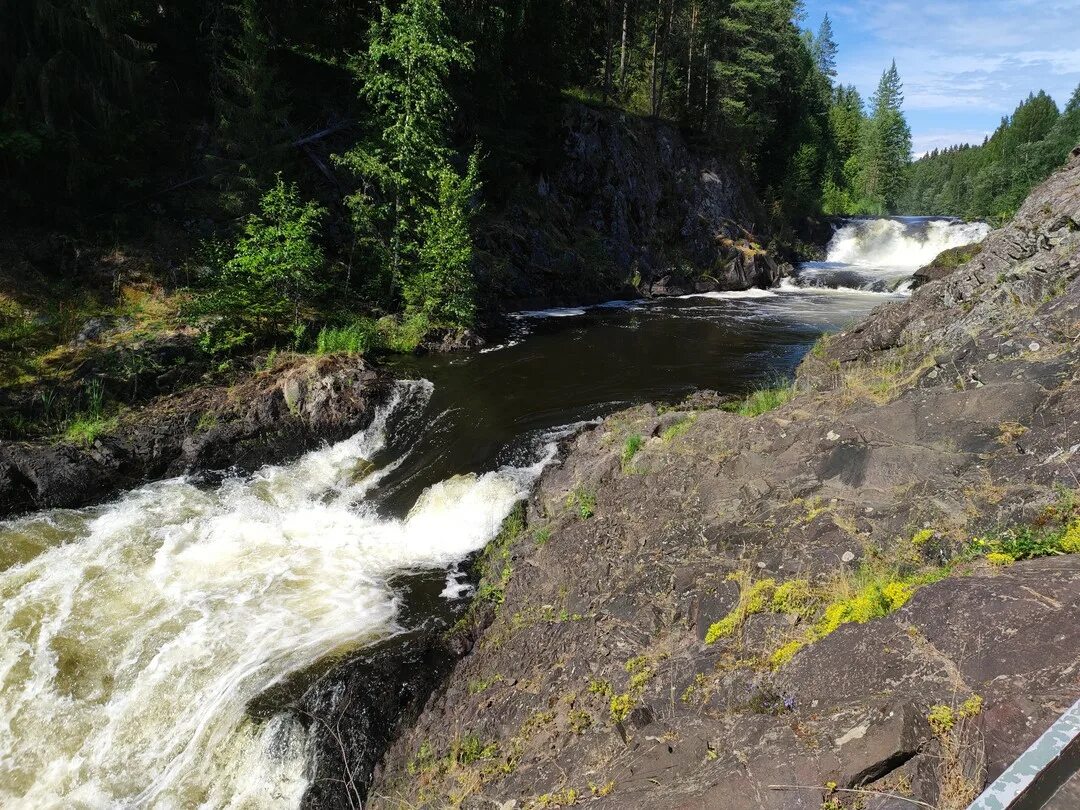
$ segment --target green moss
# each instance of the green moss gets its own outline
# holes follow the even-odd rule
[[[981,696],[974,694],[968,698],[957,708],[942,704],[932,706],[928,714],[927,719],[933,732],[940,737],[945,737],[952,731],[958,721],[976,717],[981,713],[984,701]]]
[[[557,791],[543,794],[537,797],[534,803],[534,807],[545,808],[554,808],[571,806],[576,804],[580,794],[576,789],[571,787],[561,789]]]
[[[487,678],[470,680],[467,686],[468,694],[473,695],[480,694],[495,684],[504,681],[503,675],[497,674]]]
[[[477,568],[481,577],[480,585],[475,600],[501,606],[505,598],[505,590],[512,576],[511,551],[513,544],[525,529],[525,508],[523,504],[518,504],[505,519],[498,535],[486,546],[477,563]]]
[[[808,642],[800,639],[793,639],[782,646],[771,654],[769,661],[770,666],[774,669],[778,669],[790,661]]]
[[[687,433],[696,420],[697,414],[691,414],[665,429],[661,434],[661,440],[667,444]]]
[[[577,709],[569,712],[568,717],[569,724],[572,732],[576,734],[581,734],[592,725],[592,718],[590,714],[583,710]]]
[[[613,696],[610,700],[609,709],[611,718],[613,722],[618,723],[625,721],[635,706],[636,700],[628,693]]]
[[[587,689],[589,693],[606,697],[613,694],[613,690],[611,684],[607,680],[599,679],[590,679]]]
[[[772,596],[770,607],[774,612],[792,615],[803,615],[813,607],[813,594],[811,584],[805,579],[792,579],[784,582],[777,586]]]
[[[926,545],[935,535],[935,531],[932,529],[923,529],[918,532],[912,537],[911,542],[915,547],[920,548]]]
[[[705,639],[705,644],[712,644],[721,639],[734,635],[743,625],[749,616],[763,611],[769,603],[776,586],[775,580],[767,579],[754,582],[744,573],[739,572],[729,575],[728,579],[739,583],[740,595],[738,603],[726,616],[708,627]]]

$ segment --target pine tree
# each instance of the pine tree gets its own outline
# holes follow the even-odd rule
[[[280,85],[280,78],[271,60],[271,38],[263,4],[256,0],[241,0],[226,8],[235,32],[223,35],[226,40],[224,61],[220,68],[220,86],[213,95],[217,117],[217,135],[221,155],[210,162],[218,174],[218,184],[223,190],[222,203],[227,210],[243,210],[258,189],[264,187],[273,175],[273,168],[280,159],[274,152],[293,138],[285,125],[289,115],[289,107]]]
[[[326,212],[314,203],[301,201],[297,186],[285,183],[279,174],[274,184],[261,199],[258,212],[249,217],[231,258],[218,271],[210,290],[197,304],[197,310],[217,316],[219,320],[206,330],[203,337],[203,346],[212,351],[222,351],[279,332],[290,325],[295,329],[300,323],[302,309],[323,287],[319,272],[326,261],[318,241],[320,223]]]
[[[150,72],[150,46],[139,38],[142,33],[139,21],[146,18],[152,6],[147,0],[50,0],[6,0],[0,25],[0,167],[5,181],[0,200],[22,192],[38,198],[47,190],[75,195],[92,192],[91,184],[107,171],[105,165],[134,141],[139,122],[131,120],[135,113],[149,109],[142,91]],[[47,188],[54,177],[64,189]]]
[[[444,166],[438,175],[438,192],[435,204],[426,206],[421,227],[421,245],[419,253],[419,272],[407,281],[404,293],[409,312],[423,314],[435,323],[461,328],[473,325],[476,308],[476,286],[473,274],[473,243],[471,235],[472,221],[477,211],[476,199],[480,191],[479,172],[479,157],[475,152],[470,158],[465,176],[459,176],[450,166]]]

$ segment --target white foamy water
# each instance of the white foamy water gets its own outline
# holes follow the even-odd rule
[[[7,566],[0,578],[0,806],[23,808],[216,807],[253,808],[296,807],[305,788],[305,733],[284,715],[259,724],[244,713],[249,700],[314,662],[397,633],[398,598],[386,582],[398,572],[449,567],[490,540],[555,451],[552,445],[534,466],[451,478],[425,490],[404,520],[379,517],[366,497],[388,470],[369,473],[366,461],[385,446],[387,419],[396,407],[422,407],[431,393],[430,383],[404,383],[368,429],[339,444],[309,453],[292,464],[268,467],[248,478],[233,478],[207,491],[183,477],[146,486],[100,508],[42,513],[0,524],[0,550]]]
[[[837,230],[828,248],[828,262],[859,267],[904,269],[914,271],[928,264],[939,254],[948,249],[982,241],[989,234],[990,228],[984,223],[969,223],[947,220],[924,220],[913,218],[856,220],[845,223]]]
[[[762,298],[767,298],[777,296],[776,292],[772,290],[757,288],[751,288],[746,290],[730,291],[715,291],[689,294],[676,297],[682,300],[700,298],[704,298],[716,300],[732,300]]]
[[[912,276],[916,270],[928,264],[942,251],[982,241],[991,230],[985,223],[968,223],[952,220],[915,218],[848,220],[837,229],[828,247],[825,262],[807,262],[800,266],[797,275],[797,284],[804,289],[860,290],[877,294],[904,295],[910,293]]]

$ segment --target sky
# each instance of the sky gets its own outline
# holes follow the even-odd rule
[[[942,0],[935,2],[880,0],[804,0],[807,13],[803,26],[816,31],[825,13],[831,18],[838,47],[838,81],[856,86],[866,100],[873,93],[882,72],[895,57],[905,88],[905,109],[912,131],[916,157],[934,148],[963,142],[980,143],[1031,91],[1046,90],[1062,108],[1080,81],[1080,0]]]

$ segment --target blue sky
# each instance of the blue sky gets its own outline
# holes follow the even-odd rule
[[[884,68],[895,58],[905,86],[905,110],[913,132],[915,154],[957,142],[979,142],[1032,91],[1045,90],[1063,107],[1080,81],[1080,2],[1073,0],[948,0],[937,2],[880,0],[805,0],[807,15],[804,26],[816,31],[826,11],[830,16],[840,50],[838,61],[839,81],[856,85],[866,99],[871,95]]]

